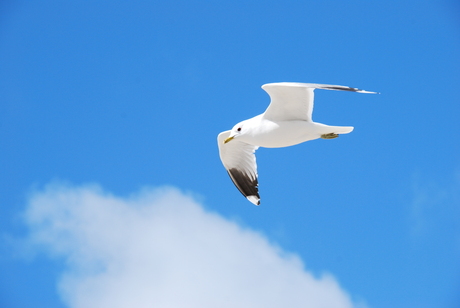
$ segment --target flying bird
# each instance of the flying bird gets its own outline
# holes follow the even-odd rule
[[[319,123],[313,122],[312,115],[315,89],[337,90],[364,93],[376,93],[346,86],[302,83],[281,82],[283,83],[271,83],[263,85],[262,89],[266,91],[272,100],[264,113],[238,123],[230,130],[224,131],[218,135],[218,145],[220,158],[231,179],[240,192],[251,202],[256,205],[260,205],[260,198],[258,190],[258,178],[255,152],[259,147],[274,148],[291,146],[319,138],[326,139],[336,138],[341,134],[350,133],[354,128],[350,126],[331,126]]]

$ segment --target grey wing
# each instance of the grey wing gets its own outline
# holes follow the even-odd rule
[[[336,90],[357,92],[362,93],[376,93],[355,88],[345,86],[320,84],[300,83],[282,82],[284,83],[271,83],[263,85],[262,88],[269,94],[271,101],[269,106],[264,113],[264,117],[273,121],[299,120],[312,121],[312,114],[314,103],[314,89]]]
[[[224,140],[229,137],[231,131],[226,131],[219,134],[218,139],[219,154],[222,162],[234,184],[243,195],[251,202],[256,205],[260,205],[260,197],[258,191],[258,179],[255,152],[258,148],[258,146],[251,145],[234,139],[229,142],[224,144]]]

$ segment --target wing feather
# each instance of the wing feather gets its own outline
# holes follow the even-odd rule
[[[312,121],[312,115],[314,103],[314,89],[349,91],[363,93],[376,93],[346,86],[318,84],[302,83],[283,82],[281,83],[271,83],[263,85],[262,87],[270,96],[271,100],[270,104],[264,113],[264,117],[273,121],[284,121],[297,120]]]
[[[257,205],[260,205],[260,197],[258,191],[258,179],[255,152],[258,148],[258,146],[251,145],[234,139],[229,142],[224,144],[224,140],[229,137],[231,131],[226,131],[219,134],[218,139],[219,154],[222,162],[234,184],[243,195],[251,202]]]

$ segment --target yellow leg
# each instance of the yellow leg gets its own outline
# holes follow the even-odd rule
[[[321,138],[324,139],[333,139],[339,137],[339,135],[334,133],[327,133],[329,134],[325,134],[321,135]]]

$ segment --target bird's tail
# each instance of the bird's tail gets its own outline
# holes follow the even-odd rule
[[[330,126],[330,129],[331,127],[333,133],[338,134],[345,134],[349,133],[353,131],[354,127],[348,126]]]

